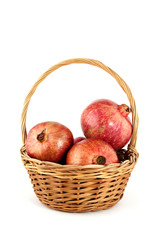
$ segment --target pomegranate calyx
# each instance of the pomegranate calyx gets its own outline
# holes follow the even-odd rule
[[[46,129],[43,129],[41,133],[37,135],[37,139],[39,142],[43,142],[43,141],[45,137],[45,133]]]
[[[131,108],[125,104],[121,104],[120,106],[119,104],[119,110],[121,114],[125,117],[127,117],[131,111]]]
[[[101,155],[97,157],[96,160],[96,164],[103,165],[105,165],[106,161],[106,158],[103,156]]]

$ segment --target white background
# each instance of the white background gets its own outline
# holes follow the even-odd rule
[[[160,179],[159,174],[160,165],[159,152],[160,117],[159,110],[160,90],[159,83],[160,77],[159,73],[160,61],[160,13],[159,1],[138,0],[132,1],[123,0],[75,1],[71,0],[65,1],[40,1],[31,0],[25,1],[7,1],[0,1],[0,87],[0,103],[1,109],[0,128],[1,168],[0,179],[1,183],[0,194],[1,239],[97,239],[146,239],[160,239],[159,224],[160,205],[159,188]],[[53,65],[63,60],[80,57],[97,59],[110,67],[124,79],[130,87],[136,102],[140,120],[137,148],[140,155],[138,162],[127,185],[123,199],[113,208],[102,211],[86,213],[68,213],[56,211],[48,208],[41,204],[34,194],[26,169],[22,165],[19,150],[21,146],[20,118],[24,100],[28,92],[40,75]],[[113,78],[100,69],[88,65],[78,64],[61,68],[52,74],[39,86],[30,103],[27,118],[27,129],[42,121],[49,120],[58,121],[69,127],[75,137],[82,135],[80,124],[80,116],[83,109],[93,100],[101,98],[108,98],[120,104],[125,103],[129,104],[126,96]]]

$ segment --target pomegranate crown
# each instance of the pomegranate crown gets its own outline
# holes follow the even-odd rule
[[[131,108],[125,104],[121,104],[120,106],[119,104],[119,110],[121,114],[125,117],[127,117],[131,111]]]

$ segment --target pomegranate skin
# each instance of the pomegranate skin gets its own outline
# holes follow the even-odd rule
[[[84,137],[78,137],[74,139],[74,144],[75,144],[85,139]]]
[[[73,145],[73,136],[71,132],[68,128],[61,124],[56,122],[44,122],[38,124],[32,128],[29,132],[27,136],[26,145],[26,150],[28,154],[30,157],[45,161],[49,161],[57,163],[61,161],[65,156],[70,147]]]
[[[72,146],[70,150],[68,151],[66,160],[66,164],[71,165],[89,165],[94,164],[107,165],[113,163],[118,163],[119,161],[117,155],[115,151],[109,144],[102,140],[89,138],[81,141]]]
[[[101,99],[93,102],[84,110],[81,116],[81,126],[84,134],[86,138],[90,138],[101,139],[109,143],[115,150],[119,150],[120,149],[126,145],[130,139],[132,134],[132,125],[129,118],[128,119],[128,114],[131,112],[130,108],[126,105],[125,104],[119,105],[114,102],[110,100],[105,99]]]

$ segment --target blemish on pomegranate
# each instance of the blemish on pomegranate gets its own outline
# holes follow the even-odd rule
[[[101,134],[104,133],[106,127],[105,126],[104,124],[99,130],[100,135]]]

